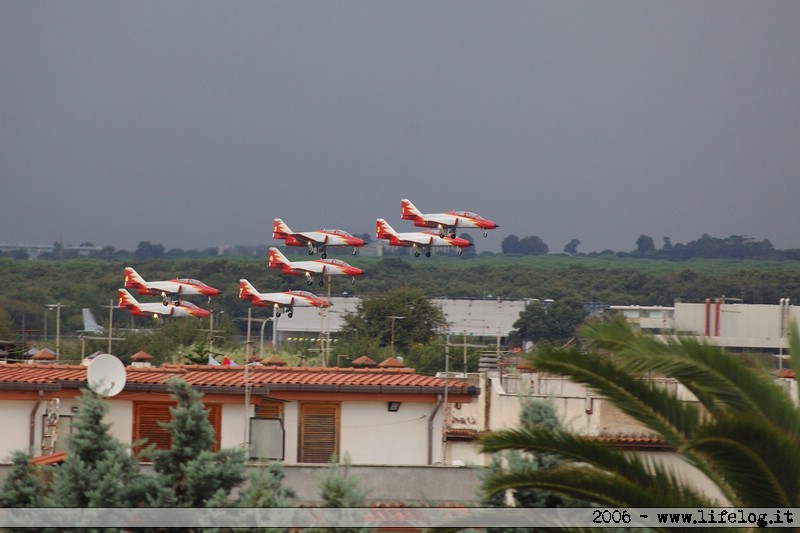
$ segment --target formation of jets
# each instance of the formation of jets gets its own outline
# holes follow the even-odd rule
[[[269,247],[268,266],[287,275],[304,276],[308,285],[324,286],[326,276],[350,276],[352,284],[364,271],[338,259],[327,259],[328,247],[353,247],[352,254],[365,245],[364,240],[340,229],[325,229],[297,232],[292,231],[281,218],[274,218],[273,223],[273,238],[283,240],[286,246],[306,247],[310,256],[320,252],[321,260],[291,261],[277,248]],[[401,199],[401,219],[413,221],[415,227],[432,228],[426,231],[398,232],[383,218],[376,219],[376,237],[387,241],[390,246],[410,247],[417,258],[423,253],[430,258],[433,247],[456,247],[459,256],[465,248],[473,245],[471,241],[455,236],[459,228],[481,228],[485,238],[490,230],[498,228],[498,224],[469,211],[455,211],[423,214],[407,199]],[[222,292],[194,278],[179,278],[161,281],[147,281],[130,266],[124,269],[124,287],[118,290],[118,306],[137,316],[185,316],[208,317],[211,312],[181,298],[190,295],[217,296]],[[325,308],[331,306],[330,302],[307,291],[297,290],[261,294],[247,279],[239,279],[239,298],[253,306],[273,307],[276,317],[284,313],[292,317],[294,307],[300,306]],[[161,303],[138,302],[127,289],[135,290],[140,295],[161,296]]]

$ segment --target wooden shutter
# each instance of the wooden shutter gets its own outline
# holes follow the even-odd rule
[[[255,418],[283,419],[283,402],[273,400],[262,396],[256,406]]]
[[[159,422],[168,422],[172,419],[169,410],[171,404],[165,403],[134,403],[134,417],[133,440],[147,439],[144,444],[134,447],[134,453],[138,455],[141,451],[151,444],[155,444],[155,449],[167,449],[171,448],[171,437],[168,431],[159,424]]]
[[[338,447],[340,408],[339,403],[302,403],[301,408],[299,444],[299,461],[311,463],[327,463],[331,461],[338,462]]]
[[[138,454],[149,445],[155,443],[155,449],[170,449],[172,445],[171,435],[159,422],[169,422],[171,418],[170,407],[174,407],[175,403],[168,403],[160,402],[156,403],[134,402],[134,415],[133,440],[147,439],[144,445],[134,447],[134,453]],[[217,404],[205,405],[210,425],[214,428],[215,438],[214,451],[220,450],[221,406]]]

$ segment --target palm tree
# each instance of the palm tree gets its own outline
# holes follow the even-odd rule
[[[547,470],[501,472],[483,486],[492,494],[509,489],[546,489],[601,505],[620,507],[709,507],[722,504],[740,507],[800,507],[800,411],[793,400],[764,369],[748,366],[742,358],[723,349],[688,338],[674,338],[663,341],[634,330],[621,319],[590,321],[579,330],[586,349],[545,347],[533,354],[531,361],[537,370],[559,374],[590,387],[646,427],[715,484],[726,501],[714,501],[667,469],[641,457],[560,429],[529,427],[490,434],[480,442],[484,452],[508,450],[555,454],[567,461]],[[653,374],[672,377],[689,390],[698,401],[689,403],[656,386],[648,377]],[[800,369],[800,344],[796,325],[791,326],[791,367]]]

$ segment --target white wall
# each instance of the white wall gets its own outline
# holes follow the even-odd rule
[[[403,402],[398,412],[387,411],[387,402],[344,402],[341,409],[340,444],[340,458],[344,458],[347,452],[354,464],[425,465],[428,460],[428,421],[435,404],[416,402]],[[434,419],[433,438],[433,463],[441,462],[441,408]]]
[[[0,441],[0,457],[5,461],[9,461],[13,451],[28,451],[29,445],[30,412],[35,405],[35,401],[7,401],[0,403],[0,425],[6,429]],[[35,417],[37,427],[41,429],[41,421],[46,405],[43,401]],[[40,431],[34,442],[34,450],[38,450],[41,445]]]

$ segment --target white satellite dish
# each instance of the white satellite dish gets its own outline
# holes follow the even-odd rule
[[[87,383],[89,388],[95,392],[106,397],[114,396],[120,393],[126,384],[126,370],[124,364],[116,357],[110,354],[100,354],[92,360],[87,370]]]

